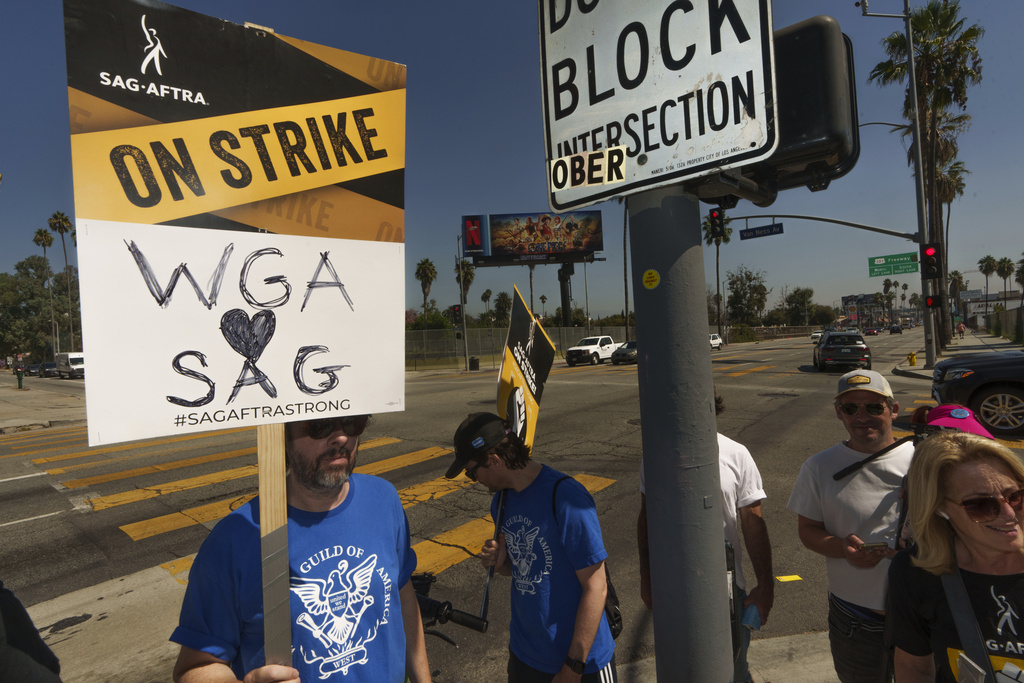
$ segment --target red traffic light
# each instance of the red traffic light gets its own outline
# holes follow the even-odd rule
[[[932,257],[936,255],[937,250],[934,246],[930,245],[926,245],[923,249],[924,256]]]

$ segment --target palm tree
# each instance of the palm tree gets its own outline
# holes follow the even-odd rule
[[[1007,308],[1007,281],[1012,276],[1016,269],[1013,261],[1008,257],[1001,257],[997,263],[996,268],[996,274],[1004,281],[1004,309]]]
[[[969,114],[955,115],[948,111],[954,108],[966,111],[967,89],[981,81],[981,58],[977,46],[985,30],[977,24],[965,27],[965,21],[959,17],[960,7],[956,0],[930,0],[928,4],[911,12],[914,49],[914,60],[918,102],[912,102],[909,86],[904,100],[903,115],[909,122],[917,110],[921,134],[922,177],[927,207],[928,234],[924,237],[928,240],[943,243],[939,172],[956,157],[956,137],[969,124]],[[868,79],[883,85],[907,83],[909,74],[908,44],[904,32],[894,32],[882,41],[888,59],[876,65]],[[940,309],[941,339],[946,340],[951,333],[947,307]],[[944,267],[940,291],[946,283]]]
[[[985,314],[987,318],[988,312],[989,282],[989,277],[996,272],[997,266],[997,261],[992,255],[987,255],[978,260],[979,271],[986,277],[986,297]]]
[[[68,264],[65,239],[64,241],[64,235],[69,232],[74,233],[72,223],[68,216],[59,211],[54,213],[48,221],[48,225],[50,230],[60,235],[64,254],[65,266],[65,272],[67,279],[67,285],[68,307],[70,334],[70,351],[75,351],[74,316],[71,293],[72,280]]]
[[[964,277],[962,273],[958,270],[955,270],[949,273],[949,295],[951,300],[955,298],[957,311],[959,312],[961,308],[960,299],[960,293],[966,289]]]
[[[468,292],[473,282],[475,275],[475,269],[471,261],[462,258],[461,261],[457,261],[454,270],[457,286],[459,286],[461,291],[461,300],[466,302]]]
[[[509,315],[512,308],[512,297],[506,292],[499,292],[495,299],[495,315],[497,322],[504,324],[508,324]]]
[[[542,304],[542,315],[546,318],[546,303],[547,299],[546,295],[541,295],[539,298]],[[627,325],[627,338],[628,336],[628,323]]]
[[[713,228],[709,217],[706,215],[701,225],[703,231],[705,244],[708,246],[714,245],[716,249],[716,280],[717,304],[718,308],[717,315],[717,327],[719,336],[723,335],[722,323],[720,265],[720,245],[730,243],[732,228],[728,227],[732,219],[725,219],[725,225],[721,233]]]
[[[37,229],[33,238],[34,244],[42,248],[47,271],[47,289],[49,293],[51,325],[51,338],[55,329],[54,321],[53,300],[49,264],[46,255],[46,250],[53,245],[54,239],[52,233],[44,227]],[[56,360],[57,347],[55,342],[53,346],[54,360]]]
[[[911,309],[913,310],[915,314],[914,317],[916,321],[920,316],[919,310],[920,311],[922,302],[921,297],[917,292],[910,293],[909,301]]]
[[[1021,259],[1017,264],[1015,276],[1014,280],[1016,284],[1021,285],[1021,297],[1020,306],[1024,308],[1024,259]]]
[[[943,167],[937,177],[938,200],[946,206],[944,245],[949,245],[949,232],[951,209],[952,204],[955,199],[963,196],[965,188],[964,176],[970,173],[962,161],[954,159]],[[943,249],[943,256],[944,260],[943,271],[948,273],[948,251]]]
[[[428,258],[424,258],[416,266],[414,277],[420,282],[424,300],[423,306],[424,316],[428,308],[428,298],[432,284],[437,279],[437,274],[435,266]]]
[[[485,311],[489,319],[490,313],[489,302],[492,296],[492,292],[490,289],[486,289],[481,296],[481,300],[485,305]]]

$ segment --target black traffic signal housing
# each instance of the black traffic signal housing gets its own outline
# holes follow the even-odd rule
[[[924,297],[925,308],[939,308],[941,304],[939,296],[935,295],[928,295]]]
[[[710,208],[708,215],[708,219],[711,235],[716,238],[723,237],[725,233],[725,210],[721,207]]]
[[[920,268],[922,280],[932,280],[940,278],[942,259],[941,248],[939,243],[925,243],[920,245]]]
[[[459,303],[451,307],[452,315],[452,323],[456,325],[461,324],[462,320],[462,307]]]

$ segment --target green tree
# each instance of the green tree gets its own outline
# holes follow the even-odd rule
[[[752,326],[757,326],[763,317],[768,296],[772,290],[767,288],[765,275],[762,271],[754,272],[742,265],[734,272],[727,272],[727,284],[729,292],[727,303],[727,310],[730,318],[733,322],[746,324]]]
[[[918,102],[912,102],[909,86],[904,100],[903,115],[910,122],[916,107],[921,132],[922,174],[924,183],[928,224],[928,240],[944,243],[941,226],[941,199],[938,177],[941,169],[956,156],[956,146],[948,144],[956,135],[943,134],[943,125],[949,123],[949,110],[956,108],[962,112],[966,110],[968,89],[981,81],[981,58],[978,47],[985,30],[976,23],[968,27],[960,15],[960,4],[955,0],[930,0],[927,5],[911,10],[911,27],[914,45],[914,60]],[[908,46],[905,33],[895,32],[883,40],[883,47],[888,59],[875,65],[868,80],[884,85],[908,83],[909,69]],[[943,307],[940,311],[942,340],[948,341],[951,334],[947,308]],[[970,116],[961,115],[959,127],[965,129]],[[941,285],[946,285],[944,270]],[[946,292],[947,286],[941,286],[939,291]]]
[[[437,279],[437,272],[435,266],[428,258],[423,258],[417,265],[415,271],[414,276],[420,283],[424,301],[423,308],[425,314],[428,310],[428,297],[431,290],[432,283]]]
[[[985,276],[985,288],[986,296],[985,315],[988,316],[989,292],[989,277],[996,272],[998,263],[992,255],[987,255],[978,260],[978,268],[982,275]]]
[[[1003,257],[998,260],[996,267],[996,274],[1004,281],[1004,306],[1008,305],[1007,296],[1007,282],[1014,272],[1016,268],[1014,262],[1008,257]]]
[[[966,289],[965,280],[963,275],[959,270],[955,270],[949,273],[949,295],[951,300],[955,300],[956,304],[956,310],[961,312],[960,297],[960,293]]]
[[[570,318],[570,325],[577,327],[585,327],[587,323],[586,313],[578,306],[571,309]],[[561,321],[562,319],[562,307],[557,307],[554,315],[556,320]]]
[[[1020,305],[1024,308],[1024,258],[1017,262],[1015,277],[1014,279],[1016,284],[1021,285],[1021,298]]]
[[[783,300],[786,320],[785,324],[795,326],[810,324],[810,315],[814,305],[812,300],[814,292],[812,288],[795,287],[785,295]]]
[[[507,325],[509,321],[510,312],[512,308],[513,301],[510,294],[506,292],[499,292],[495,298],[494,314],[497,324]]]
[[[490,289],[486,289],[481,296],[481,300],[485,305],[485,312],[489,314],[490,312],[490,300],[492,296],[492,292]]]
[[[53,301],[49,263],[46,254],[46,250],[53,245],[54,239],[52,233],[45,228],[38,228],[35,233],[33,239],[34,244],[42,248],[43,252],[43,258],[46,264],[46,287],[48,292],[51,329],[51,339],[53,335],[54,323],[54,318]],[[56,359],[56,348],[54,348],[52,357]]]
[[[15,265],[15,273],[0,273],[0,355],[27,354],[35,363],[53,355],[46,352],[51,349],[50,326],[45,315],[48,305],[47,277],[48,267],[45,258],[33,254]]]
[[[454,270],[457,285],[461,291],[461,301],[468,301],[467,295],[475,277],[475,268],[470,260],[464,259],[456,263]]]
[[[70,232],[74,237],[74,228],[68,216],[63,213],[58,211],[53,214],[48,221],[48,225],[50,230],[60,235],[65,263],[65,271],[69,288],[67,292],[69,315],[70,342],[69,351],[77,351],[75,343],[74,322],[74,313],[75,309],[72,305],[72,293],[70,289],[70,284],[73,278],[71,277],[68,263],[65,239],[64,235]]]
[[[720,255],[720,245],[729,243],[732,232],[732,228],[728,226],[732,219],[725,219],[724,229],[720,231],[712,227],[709,217],[705,216],[701,225],[706,246],[714,245],[716,253],[716,290],[717,296],[716,300],[718,305],[717,310],[717,329],[720,336],[723,334],[723,326],[721,310],[721,300]]]
[[[944,245],[949,245],[949,233],[952,202],[963,196],[965,188],[965,176],[970,173],[962,161],[954,159],[943,166],[937,177],[938,190],[938,200],[946,206]],[[943,250],[944,265],[943,270],[948,273],[948,250]]]
[[[542,314],[545,318],[546,316],[546,303],[547,299],[546,295],[541,295],[539,298],[542,304]]]

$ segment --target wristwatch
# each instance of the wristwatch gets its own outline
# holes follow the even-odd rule
[[[574,673],[579,674],[583,674],[585,669],[585,662],[571,658],[568,655],[564,661],[564,664],[570,668]]]

